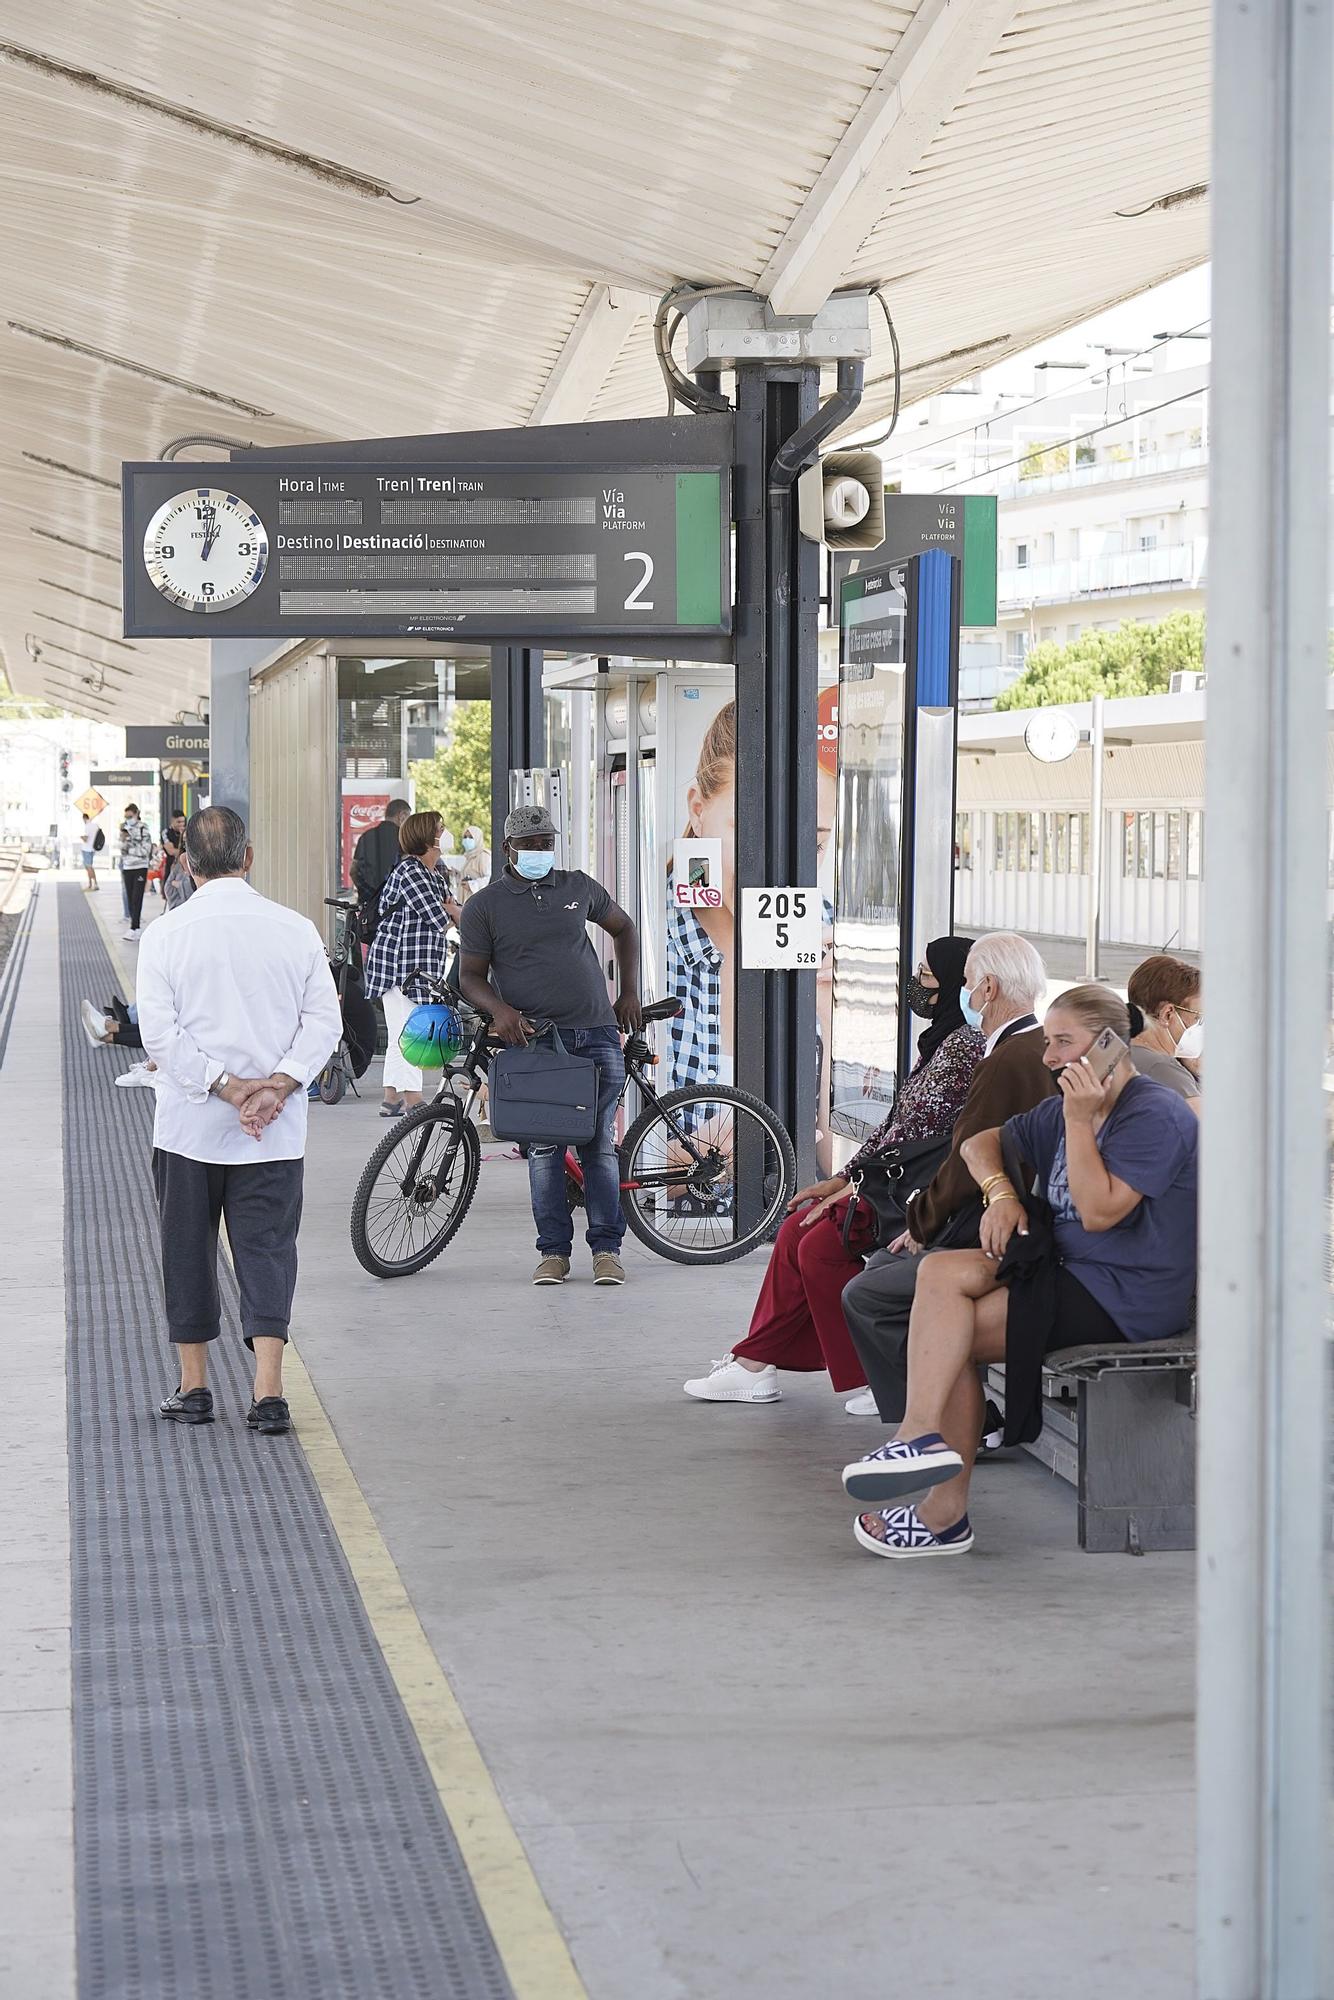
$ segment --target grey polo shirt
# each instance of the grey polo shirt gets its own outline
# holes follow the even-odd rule
[[[463,907],[460,928],[461,952],[487,958],[492,979],[505,1002],[531,1019],[550,1019],[560,1028],[615,1027],[615,1018],[603,970],[585,925],[600,922],[613,905],[608,891],[585,872],[554,869],[540,884],[523,881],[506,868],[496,880],[471,896]]]

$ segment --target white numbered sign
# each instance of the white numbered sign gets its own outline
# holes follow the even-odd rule
[[[815,970],[819,966],[822,941],[822,907],[817,888],[769,887],[742,890],[741,964],[744,969]]]

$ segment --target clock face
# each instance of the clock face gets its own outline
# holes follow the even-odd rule
[[[1024,737],[1026,747],[1035,758],[1045,763],[1062,762],[1073,753],[1079,742],[1079,729],[1072,719],[1061,711],[1038,711],[1027,724]]]
[[[198,488],[180,492],[162,505],[149,522],[144,539],[144,561],[149,577],[159,592],[176,606],[203,614],[234,608],[251,595],[264,577],[268,559],[267,534],[259,516],[248,502],[222,488]]]

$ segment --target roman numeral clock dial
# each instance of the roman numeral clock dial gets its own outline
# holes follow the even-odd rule
[[[166,501],[153,516],[145,533],[143,549],[146,571],[155,588],[176,607],[205,614],[230,609],[246,600],[261,583],[268,563],[268,539],[262,521],[249,502],[220,488],[204,487],[183,492]]]

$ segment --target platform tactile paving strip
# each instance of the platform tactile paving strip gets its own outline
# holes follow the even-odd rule
[[[126,1054],[92,1047],[79,1028],[79,999],[105,1003],[115,981],[101,936],[81,889],[62,884],[59,895],[66,1188],[65,1239],[69,1380],[79,2000],[494,2000],[512,1993],[420,1750],[296,1437],[258,1440],[244,1426],[250,1391],[230,1272],[224,1272],[224,1329],[211,1370],[220,1421],[198,1430],[161,1422],[153,1411],[176,1377],[162,1321],[156,1214],[150,1172],[152,1093],[112,1087]]]

